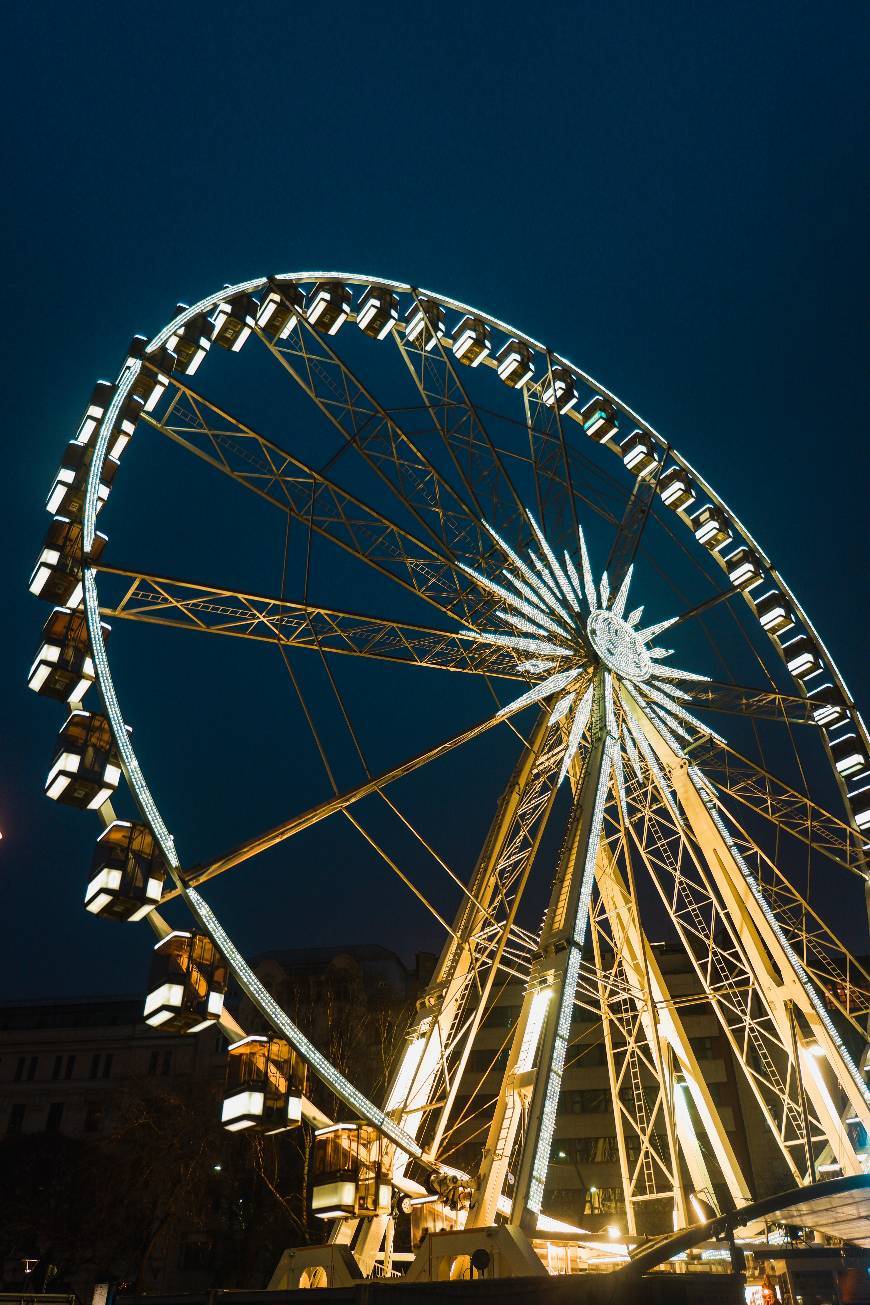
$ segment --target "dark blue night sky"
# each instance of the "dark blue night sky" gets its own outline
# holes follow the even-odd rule
[[[7,135],[3,409],[6,480],[5,540],[0,879],[5,926],[0,995],[139,990],[149,936],[85,916],[81,901],[96,823],[41,796],[59,713],[27,691],[24,681],[47,609],[27,595],[27,580],[45,529],[44,495],[96,377],[115,374],[133,332],[153,334],[175,309],[230,281],[305,268],[348,268],[424,285],[493,312],[570,357],[666,433],[750,527],[807,607],[857,699],[866,706],[866,515],[870,189],[867,73],[870,27],[866,4],[511,4],[421,7],[393,4],[113,6],[17,5],[5,15],[4,121]],[[383,877],[373,892],[389,909],[368,912],[344,843],[336,843],[336,883],[348,879],[348,895],[329,913],[287,882],[258,914],[238,897],[239,938],[249,949],[370,939],[409,954],[437,937]],[[156,676],[152,701],[183,707],[189,663],[125,658],[124,676]],[[207,821],[210,796],[193,756],[177,740],[162,772]],[[274,719],[243,765],[264,764],[264,784],[280,809],[282,732]],[[185,524],[172,512],[156,512],[134,561],[170,557]],[[227,683],[212,669],[202,688],[213,702],[207,746],[219,746]],[[858,910],[852,945],[862,946],[860,897],[832,887],[832,918]],[[240,562],[255,575],[254,543],[240,541]],[[433,798],[441,821],[450,823],[449,794]],[[258,587],[275,585],[275,553]],[[237,750],[242,736],[234,726],[224,737]]]

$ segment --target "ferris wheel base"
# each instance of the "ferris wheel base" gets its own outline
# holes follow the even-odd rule
[[[519,1230],[506,1225],[429,1233],[421,1244],[403,1278],[406,1283],[443,1282],[475,1276],[489,1279],[548,1277],[547,1271],[526,1235]],[[365,1277],[348,1245],[327,1244],[285,1250],[269,1282],[269,1290],[289,1291],[314,1287],[349,1287]]]

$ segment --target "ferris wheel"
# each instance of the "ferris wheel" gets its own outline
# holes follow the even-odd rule
[[[786,1169],[798,1185],[823,1172],[864,1173],[870,1104],[863,1068],[870,1011],[870,975],[824,920],[825,893],[860,896],[869,874],[870,772],[867,729],[823,641],[762,546],[667,439],[566,358],[491,315],[416,287],[355,274],[317,272],[276,276],[227,287],[178,313],[151,341],[136,337],[115,381],[98,383],[47,499],[51,523],[29,587],[52,607],[28,682],[36,692],[69,705],[45,785],[49,798],[97,813],[102,823],[84,904],[95,916],[150,923],[158,938],[144,1016],[153,1026],[186,1033],[218,1024],[230,1042],[224,1126],[278,1132],[304,1120],[318,1131],[313,1207],[367,1273],[391,1245],[399,1201],[456,1232],[506,1225],[531,1239],[556,1226],[544,1195],[576,1010],[602,1019],[628,1236],[691,1223],[690,1192],[720,1193],[739,1207],[752,1195],[649,937],[664,921],[687,955]],[[445,941],[382,1100],[373,1100],[331,1061],[262,984],[209,899],[211,881],[228,873],[257,876],[257,858],[301,834],[313,838],[343,815],[421,911],[435,916]],[[241,657],[273,644],[299,697],[298,740],[315,743],[328,793],[281,820],[202,862],[172,839],[180,794],[158,809],[159,776],[143,773],[109,660],[108,623],[148,625],[235,640]],[[233,486],[241,504],[282,523],[279,592],[254,576],[248,586],[194,578],[180,556],[170,575],[125,567],[99,526],[136,481],[121,464],[163,441],[177,452],[178,477]],[[439,850],[438,830],[424,829],[426,777],[490,736],[501,798],[462,873]],[[353,664],[355,693],[375,670],[398,699],[387,767],[371,767],[340,676]],[[524,994],[505,1034],[496,1090],[459,1091],[480,1035],[506,981]],[[363,773],[344,787],[318,720],[324,705],[303,686],[305,659],[323,667]],[[402,727],[422,690],[446,727],[423,748],[403,743]],[[247,1032],[223,1005],[230,977],[257,1016]],[[467,770],[455,797],[456,824],[492,790],[471,791]],[[385,810],[405,842],[371,831],[370,809]],[[190,928],[172,929],[163,910],[178,898],[191,913]],[[434,874],[450,885],[452,910],[438,909],[428,888]],[[348,1114],[335,1120],[315,1103],[322,1083]],[[473,692],[481,707],[473,723],[457,726]],[[413,775],[417,805],[402,798]]]

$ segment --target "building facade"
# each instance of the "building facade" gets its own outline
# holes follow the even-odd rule
[[[225,1043],[217,1028],[186,1036],[164,1033],[142,1022],[142,998],[98,997],[0,1004],[0,1139],[55,1133],[70,1138],[98,1138],[109,1129],[122,1093],[130,1083],[195,1090],[195,1100],[218,1120],[225,1070]],[[362,1030],[361,1045],[348,1047],[348,1055],[372,1058],[372,1038],[382,1036],[400,1046],[406,1016],[431,973],[432,957],[420,957],[411,969],[386,948],[374,946],[271,952],[258,959],[257,972],[279,999],[296,1001],[296,1015],[320,1044],[339,1023]],[[626,1227],[615,1124],[601,1020],[578,1007],[564,1076],[544,1210],[591,1231]],[[710,1007],[700,1001],[696,977],[682,949],[660,945],[655,952],[741,1167],[757,1196],[785,1187],[783,1165]],[[487,1104],[497,1095],[523,993],[520,982],[507,982],[490,1010],[460,1085],[457,1114],[465,1116],[446,1145],[454,1149],[448,1160],[462,1168],[475,1164],[488,1118]],[[156,1250],[149,1290],[198,1289],[211,1283],[215,1242],[222,1234],[177,1226]],[[387,1063],[372,1068],[372,1091],[390,1069]],[[251,1027],[251,1012],[239,1006],[243,1027]],[[304,1239],[289,1230],[285,1244]]]

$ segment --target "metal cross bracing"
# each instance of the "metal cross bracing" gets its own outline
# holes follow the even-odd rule
[[[477,866],[469,893],[455,921],[453,939],[447,942],[425,999],[420,1023],[428,1028],[427,1041],[438,1038],[438,1057],[427,1075],[420,1067],[407,1085],[405,1101],[393,1105],[404,1113],[421,1107],[408,1104],[425,1098],[427,1106],[444,1082],[446,1094],[440,1117],[433,1119],[428,1149],[435,1156],[446,1126],[463,1068],[487,1005],[502,958],[511,952],[517,912],[556,794],[556,779],[561,758],[559,731],[548,728],[544,718],[539,724],[504,793]],[[470,997],[475,997],[474,1015],[468,1025],[463,1021]],[[423,1052],[421,1064],[430,1064]]]
[[[648,1060],[648,1076],[674,1125],[667,1133],[667,1152],[660,1150],[658,1169],[648,1163],[644,1185],[649,1193],[672,1194],[671,1209],[658,1210],[666,1223],[685,1203],[683,1172],[674,1144],[676,1140],[695,1192],[712,1192],[715,1182],[720,1180],[735,1205],[748,1200],[750,1191],[720,1118],[680,1016],[678,1003],[672,998],[654,952],[642,929],[631,863],[631,851],[625,835],[625,808],[622,803],[618,847],[627,878],[609,845],[602,846],[590,924],[599,955],[604,934],[612,957],[607,973],[612,976],[619,965],[631,975],[631,984],[620,992],[621,998],[631,997],[642,1022],[646,1045],[656,1051],[654,1063]],[[625,1140],[626,1125],[638,1139],[637,1156],[645,1142],[649,1115],[645,1091],[634,1114],[635,1096],[616,1092],[613,1075],[616,1066],[610,1057],[611,1091],[619,1123],[620,1155],[624,1192],[636,1188],[636,1176]],[[688,1109],[691,1101],[705,1142],[703,1146]],[[626,1207],[630,1227],[636,1226],[636,1213],[631,1202]],[[714,1162],[718,1170],[711,1175],[709,1164]],[[649,1183],[649,1168],[658,1182]]]
[[[781,1142],[784,1154],[801,1174],[795,1154],[808,1154],[812,1171],[816,1145],[830,1145],[844,1172],[859,1172],[862,1166],[840,1120],[846,1108],[870,1125],[870,1096],[790,943],[715,812],[705,777],[678,760],[668,744],[649,722],[645,730],[673,785],[674,798],[662,793],[651,771],[645,784],[634,782],[627,790],[640,818],[633,822],[630,830],[697,968],[708,987],[713,1005]],[[802,1028],[798,1060],[792,1053],[794,1011],[799,1012]],[[809,1101],[812,1136],[808,1141],[802,1118],[802,1096]],[[817,1058],[827,1061],[827,1077],[820,1072]]]
[[[626,936],[638,934],[636,904],[628,892],[619,900],[610,892],[607,910],[603,880],[614,871],[619,848],[625,846],[617,812],[617,829],[604,834],[599,854],[598,889],[590,909],[590,931],[596,965],[618,1146],[629,1233],[656,1231],[661,1224],[673,1226],[675,1213],[681,1224],[686,1221],[686,1201],[680,1174],[673,1104],[673,1075],[668,1073],[646,966],[642,955],[630,956]],[[644,1220],[641,1203],[656,1203]]]
[[[781,1035],[730,917],[720,905],[712,882],[681,824],[649,773],[646,784],[629,778],[625,789],[634,843],[683,943],[715,1013],[797,1180],[799,1176],[806,1143],[797,1083],[793,1073],[788,1040]]]
[[[864,877],[868,874],[866,863],[865,839],[858,830],[830,812],[721,740],[716,742],[700,737],[689,745],[687,753],[712,781],[718,791],[736,800],[773,823],[778,830],[793,836],[828,859]]]
[[[862,1037],[866,1035],[870,1006],[870,971],[841,942],[765,851],[750,837],[730,813],[726,820],[735,846],[753,873],[765,900],[769,905],[779,927],[829,1008],[837,1010]]]

